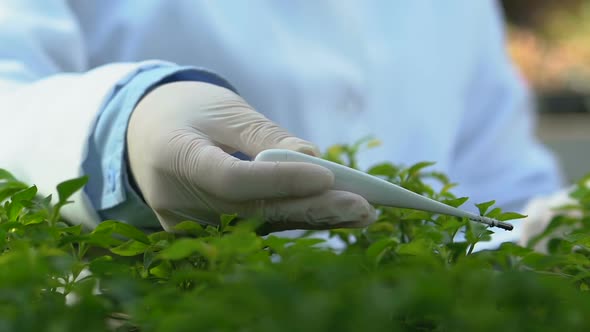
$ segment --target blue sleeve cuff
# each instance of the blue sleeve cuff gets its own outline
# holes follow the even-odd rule
[[[140,69],[120,82],[100,113],[88,143],[88,154],[82,166],[83,172],[89,176],[89,181],[84,190],[102,219],[115,219],[127,222],[139,227],[160,227],[159,223],[154,214],[135,191],[130,184],[126,166],[126,130],[131,113],[139,101],[149,92],[156,87],[167,83],[179,81],[201,81],[224,87],[238,93],[226,80],[208,71],[192,67],[181,67],[168,64]]]

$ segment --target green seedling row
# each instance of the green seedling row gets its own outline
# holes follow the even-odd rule
[[[189,220],[178,224],[175,233],[162,232],[148,233],[118,221],[105,221],[92,231],[62,220],[59,211],[86,182],[85,178],[74,179],[57,185],[57,200],[38,196],[36,187],[21,183],[8,172],[0,169],[0,331],[146,331],[552,331],[590,331],[590,189],[582,179],[572,195],[576,203],[560,209],[546,230],[525,248],[508,242],[493,250],[477,251],[477,243],[490,240],[492,229],[463,219],[409,210],[379,207],[379,221],[364,229],[337,229],[329,232],[347,244],[344,249],[330,249],[310,231],[305,236],[293,239],[264,234],[265,225],[257,220],[241,220],[235,216],[221,216],[218,227],[204,226]],[[432,163],[421,163],[407,167],[382,162],[367,171],[421,194],[454,206],[463,206],[468,199],[452,195],[453,183],[443,174],[432,171]],[[355,167],[359,150],[375,145],[375,141],[363,141],[353,145],[341,145],[330,148],[325,158]],[[476,205],[482,215],[518,223],[523,216],[496,208],[493,201]],[[530,249],[546,242],[545,253]]]

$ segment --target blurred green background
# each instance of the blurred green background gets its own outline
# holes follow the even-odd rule
[[[539,112],[538,135],[544,143],[556,153],[560,160],[570,182],[590,172],[590,0],[504,0],[502,2],[508,26],[508,50],[523,76],[528,81],[536,95],[537,105]]]

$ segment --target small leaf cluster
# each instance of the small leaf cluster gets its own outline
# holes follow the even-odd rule
[[[205,226],[189,220],[179,223],[174,232],[147,232],[122,222],[107,219],[92,231],[67,223],[60,216],[60,210],[85,183],[87,178],[69,180],[57,186],[57,198],[38,196],[36,188],[20,182],[6,171],[0,169],[0,331],[393,331],[456,331],[460,330],[501,331],[581,331],[590,329],[590,298],[587,292],[590,286],[590,189],[583,178],[572,195],[575,203],[562,208],[545,231],[527,247],[505,242],[496,250],[477,250],[477,243],[490,240],[492,230],[464,219],[405,209],[378,207],[378,221],[364,229],[336,229],[328,233],[346,244],[343,249],[332,249],[312,231],[299,238],[258,235],[264,224],[258,220],[243,220],[234,215],[220,216],[219,226]],[[367,172],[421,194],[457,207],[466,204],[467,198],[452,195],[454,184],[444,174],[429,170],[433,163],[420,163],[406,167],[385,162],[370,168]],[[379,142],[368,139],[351,146],[341,145],[329,149],[326,158],[356,167],[358,152]],[[480,214],[502,220],[520,219],[522,215],[502,211],[492,201],[477,204]],[[546,253],[530,249],[541,241],[548,242]]]

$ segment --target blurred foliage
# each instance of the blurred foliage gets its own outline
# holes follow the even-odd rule
[[[477,242],[490,240],[491,229],[462,219],[411,210],[379,207],[379,220],[365,229],[339,229],[329,232],[348,244],[344,250],[336,251],[324,245],[320,239],[307,237],[293,239],[257,236],[258,220],[238,220],[235,216],[223,216],[218,227],[206,226],[190,221],[180,222],[175,233],[159,232],[148,234],[121,222],[105,221],[90,233],[62,222],[59,211],[71,194],[83,186],[86,179],[75,179],[58,185],[58,204],[51,204],[51,198],[37,197],[36,188],[21,183],[4,170],[0,171],[0,247],[0,331],[373,331],[556,331],[581,331],[589,329],[590,299],[590,189],[582,180],[572,195],[576,202],[554,218],[547,231],[534,241],[551,238],[555,229],[572,228],[565,236],[550,240],[546,255],[508,242],[491,251],[473,251]],[[450,192],[454,184],[443,174],[429,170],[430,163],[421,163],[407,167],[382,162],[371,168],[369,173],[453,206],[462,206],[467,198],[457,198]],[[370,139],[351,146],[341,145],[329,149],[326,158],[354,166],[359,151],[378,142]],[[490,201],[477,205],[483,215],[509,220],[520,215],[503,212]],[[434,191],[425,181],[441,181],[441,191]]]
[[[500,2],[506,18],[509,23],[516,26],[529,29],[542,30],[544,29],[548,17],[553,16],[555,12],[565,12],[569,14],[575,14],[587,0],[563,0],[559,1],[549,0],[501,0]]]
[[[590,2],[577,0],[561,1],[516,1],[504,1],[503,5],[510,25],[508,46],[511,55],[523,74],[536,90],[543,94],[590,95]]]

